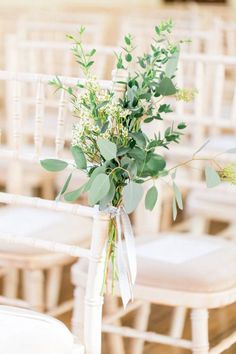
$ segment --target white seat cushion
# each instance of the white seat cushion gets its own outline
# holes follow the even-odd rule
[[[0,353],[5,354],[73,354],[74,347],[74,337],[63,323],[55,319],[43,314],[28,310],[5,306],[0,306]],[[74,353],[82,353],[82,351],[74,351]]]
[[[167,233],[159,237],[155,240],[143,245],[138,245],[137,249],[138,261],[138,273],[137,284],[190,292],[220,292],[236,286],[236,244],[230,241],[226,241],[219,237],[184,234],[171,234]]]
[[[83,243],[90,238],[92,230],[92,220],[87,218],[69,214],[68,213],[58,212],[42,209],[25,207],[5,206],[0,208],[0,234],[13,234],[14,236],[39,238],[69,244],[79,244]],[[42,250],[18,244],[11,244],[4,241],[0,240],[0,252],[11,252],[31,254],[34,253],[42,253]]]
[[[183,234],[163,233],[158,235],[156,239],[136,246],[138,268],[136,284],[156,288],[160,288],[190,292],[202,292],[207,293],[216,292],[220,292],[236,286],[236,244],[230,241],[224,240],[219,237],[209,236],[194,236],[190,234]],[[73,266],[72,271],[73,282],[78,285],[84,280],[87,273],[88,264],[87,260],[82,260]]]

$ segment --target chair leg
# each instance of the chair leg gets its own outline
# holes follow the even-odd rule
[[[110,349],[110,353],[115,354],[123,354],[125,353],[124,342],[123,337],[119,335],[115,334],[107,334],[109,349]],[[104,306],[104,313],[108,315],[112,315],[112,314],[116,313],[117,310],[119,306],[118,303],[119,300],[118,297],[111,296],[107,296],[105,297]],[[118,326],[122,325],[121,324],[121,320],[117,320],[114,324]]]
[[[42,270],[24,270],[23,272],[24,297],[25,299],[29,304],[32,309],[36,311],[43,312],[44,310],[44,275]]]
[[[147,331],[151,309],[151,304],[147,302],[143,302],[143,303],[136,311],[136,313],[133,325],[134,328],[141,331]],[[131,354],[141,354],[143,353],[144,345],[145,341],[141,339],[133,339],[130,341],[129,352]]]
[[[74,304],[72,316],[72,333],[81,341],[83,340],[84,326],[84,307],[85,289],[82,287],[76,287],[74,291]]]
[[[208,330],[208,313],[207,309],[192,309],[191,313],[192,331],[192,353],[195,354],[208,354],[209,352]]]
[[[14,269],[9,269],[5,275],[4,274],[3,283],[3,295],[9,298],[17,298],[19,281],[19,271],[20,270],[12,268]]]
[[[58,305],[60,293],[63,268],[62,266],[55,266],[48,270],[47,272],[46,293],[46,307],[48,311],[52,310],[53,309]]]
[[[178,339],[182,338],[183,334],[184,327],[187,313],[187,309],[183,307],[177,307],[173,309],[172,322],[171,321],[170,336],[177,339]]]

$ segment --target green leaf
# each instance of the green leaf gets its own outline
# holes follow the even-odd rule
[[[208,164],[205,168],[205,173],[206,183],[208,188],[212,188],[220,184],[221,182],[221,180],[219,174],[209,165]]]
[[[130,181],[124,188],[124,206],[126,210],[127,213],[130,213],[134,211],[138,205],[142,197],[143,193],[143,189],[141,185],[132,181]]]
[[[181,129],[185,129],[187,126],[185,122],[182,122],[178,124],[177,128],[181,130]]]
[[[133,148],[129,153],[129,155],[135,159],[141,160],[143,161],[145,159],[146,153],[144,150],[137,147]]]
[[[127,62],[131,62],[132,60],[132,56],[129,52],[125,57],[125,58]]]
[[[61,171],[65,169],[68,165],[69,164],[65,161],[57,159],[45,159],[40,161],[41,166],[48,171],[55,172]]]
[[[102,199],[101,198],[99,205],[100,203],[100,209],[102,209],[102,210],[106,208],[109,204],[110,203],[111,203],[114,197],[115,193],[116,189],[115,191],[115,186],[113,182],[111,180],[110,183],[110,188],[106,196]]]
[[[175,222],[177,215],[177,211],[176,200],[174,197],[172,203],[172,209],[173,219]]]
[[[95,168],[91,174],[89,179],[85,188],[85,192],[88,192],[91,187],[93,180],[94,182],[95,177],[99,175],[100,174],[105,173],[106,169],[107,168],[103,165],[104,166],[99,166]]]
[[[157,154],[152,154],[151,158],[148,160],[143,170],[142,177],[148,177],[149,175],[153,177],[157,176],[161,170],[162,172],[166,166],[166,162],[162,156]]]
[[[122,156],[121,163],[121,167],[125,168],[126,169],[129,165],[132,160],[130,160],[132,159],[126,156],[124,156],[123,158]]]
[[[163,113],[161,112],[168,113],[173,112],[173,110],[169,104],[161,104],[158,110],[159,113]]]
[[[124,39],[126,44],[129,45],[131,44],[131,40],[129,36],[125,36]]]
[[[101,139],[99,138],[97,143],[101,154],[104,158],[107,161],[111,160],[115,158],[116,158],[117,154],[117,148],[116,144],[113,143],[108,140]]]
[[[174,95],[177,91],[177,90],[170,78],[166,77],[164,77],[161,81],[157,89],[158,93],[163,96],[165,96]]]
[[[174,181],[173,184],[173,188],[175,199],[179,208],[179,209],[183,210],[183,204],[181,192],[179,188],[178,187]]]
[[[103,173],[98,175],[97,175],[93,181],[88,195],[89,203],[90,205],[94,205],[96,204],[106,196],[109,191],[110,187],[110,181],[109,176]]]
[[[137,164],[135,160],[131,160],[129,164],[126,169],[128,170],[130,175],[132,176],[130,177],[135,177],[137,174]]]
[[[166,77],[171,78],[175,73],[177,69],[179,57],[180,52],[178,48],[172,56],[171,56],[167,62],[165,72]]]
[[[83,169],[82,170],[87,168],[87,164],[85,156],[81,148],[77,146],[72,146],[71,149],[72,154],[74,158],[76,165],[79,169]]]
[[[57,194],[56,200],[59,200],[61,196],[65,193],[69,185],[70,181],[72,177],[72,173],[70,173],[63,186],[61,190],[58,195]]]
[[[64,195],[64,199],[68,202],[73,202],[78,199],[85,190],[85,187],[87,183],[83,185],[79,188],[73,191],[69,192]]]
[[[89,55],[90,57],[94,55],[96,53],[96,49],[92,49],[89,53]]]
[[[152,186],[148,191],[146,194],[145,201],[145,208],[149,210],[153,210],[153,208],[154,208],[157,201],[158,196],[158,192],[156,186]]]
[[[143,133],[141,131],[139,132],[129,133],[129,134],[135,141],[138,147],[139,146],[141,148],[145,148],[146,144],[146,139]]]

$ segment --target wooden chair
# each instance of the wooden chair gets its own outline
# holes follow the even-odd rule
[[[209,139],[210,141],[199,155],[204,158],[214,156],[218,153],[223,152],[235,146],[236,142],[234,137],[235,133],[236,101],[236,87],[231,74],[236,71],[236,61],[234,57],[218,56],[198,54],[184,54],[181,58],[176,80],[180,87],[193,88],[198,91],[192,103],[186,103],[179,101],[173,102],[174,110],[173,114],[166,115],[165,120],[169,125],[171,121],[176,125],[183,120],[187,125],[186,134],[181,141],[180,145],[176,145],[174,151],[170,154],[166,152],[169,163],[171,165],[192,157],[195,152]],[[186,178],[180,174],[179,179],[179,183],[191,185],[194,187],[195,182],[202,181],[202,163],[196,161],[192,164],[193,168],[186,170]],[[224,154],[219,157],[219,162],[223,165],[234,162],[235,158],[233,154],[230,155]],[[163,132],[166,126],[163,124]]]
[[[229,20],[227,21],[224,20],[219,18],[216,18],[214,22],[215,41],[214,44],[215,48],[215,52],[218,54],[222,54],[231,56],[235,56],[236,54],[236,23]]]
[[[6,62],[5,69],[9,71],[20,72],[28,72],[55,75],[74,76],[74,77],[83,75],[76,62],[71,50],[71,44],[67,42],[61,42],[57,41],[53,42],[38,40],[19,39],[18,36],[10,35],[6,39]],[[97,50],[96,57],[98,65],[95,65],[94,74],[98,79],[109,79],[111,71],[114,66],[115,57],[113,52],[119,52],[119,48],[107,46],[97,45]],[[30,180],[28,185],[33,188],[42,186],[44,198],[53,198],[54,190],[63,184],[64,173],[57,184],[54,179],[59,180],[56,176],[50,175],[39,169],[37,175],[33,172],[33,177],[29,170],[27,176]],[[48,139],[53,139],[56,124],[55,117],[56,100],[52,91],[49,87],[45,89],[45,96],[44,98],[46,107],[45,111],[46,115],[45,120],[45,136]],[[31,139],[34,130],[32,117],[35,111],[32,112],[32,107],[34,110],[34,100],[32,96],[31,87],[24,94],[24,99],[21,105],[24,109],[24,134],[27,139]],[[66,124],[66,140],[69,142],[71,138],[71,131],[73,123],[71,113],[67,111]],[[86,45],[84,50],[89,50],[93,49],[93,45]],[[6,105],[11,107],[11,102],[6,96]],[[9,119],[7,112],[11,109],[6,107],[6,121]],[[2,177],[4,176],[4,164],[2,167],[3,170]],[[11,92],[10,87],[7,92]],[[44,57],[44,60],[39,59]],[[2,182],[4,184],[4,177]]]
[[[17,29],[17,35],[22,39],[34,40],[39,41],[39,40],[48,41],[59,41],[61,42],[65,40],[66,34],[75,34],[79,30],[82,25],[87,29],[84,35],[84,40],[88,44],[95,44],[100,45],[105,44],[106,37],[106,22],[104,17],[97,17],[101,20],[97,21],[92,19],[95,18],[91,16],[89,21],[89,17],[83,18],[79,18],[74,23],[66,21],[57,21],[19,21]]]
[[[38,39],[39,40],[22,39],[17,35],[7,35],[5,43],[5,58],[6,56],[5,70],[38,73],[55,75],[74,76],[82,76],[82,72],[72,52],[72,43],[64,39],[61,41],[53,41]],[[115,58],[114,52],[118,52],[121,50],[118,47],[106,46],[102,44],[94,42],[90,43],[85,41],[85,51],[89,51],[96,47],[96,59],[98,63],[94,65],[93,72],[97,79],[102,80],[110,78],[110,73],[114,66]]]
[[[50,354],[85,354],[83,353],[97,354],[101,354],[101,318],[103,299],[101,295],[101,287],[103,276],[105,260],[104,253],[107,238],[109,215],[99,212],[95,209],[78,205],[70,205],[63,203],[5,193],[1,193],[0,198],[1,203],[17,206],[24,206],[30,209],[37,210],[45,210],[49,213],[53,211],[64,217],[65,213],[79,217],[87,217],[93,219],[93,229],[91,245],[91,250],[64,243],[57,242],[56,238],[52,241],[17,235],[17,230],[12,234],[1,234],[0,238],[8,243],[13,243],[26,245],[32,247],[43,249],[49,252],[63,253],[75,257],[84,257],[89,258],[89,266],[87,287],[84,301],[85,305],[84,322],[85,328],[82,342],[75,341],[72,335],[64,325],[58,321],[48,316],[35,312],[24,309],[19,309],[14,307],[0,306],[0,311],[1,315],[0,324],[1,339],[0,350],[7,354],[12,354],[16,353],[23,354],[37,354],[41,353]],[[24,158],[24,154],[19,154],[18,150],[7,151],[1,148],[0,153],[1,157],[5,158],[11,156],[13,162],[19,159]],[[1,302],[5,303],[2,297]]]
[[[25,176],[25,170],[19,162],[8,162],[8,157],[14,157],[13,149],[18,157],[23,155],[22,164],[30,166],[34,171],[40,156],[48,157],[47,139],[45,139],[46,133],[43,128],[45,118],[44,105],[44,90],[52,76],[43,75],[23,74],[19,75],[6,72],[0,72],[1,83],[11,86],[12,101],[12,124],[9,130],[10,140],[5,146],[5,158],[0,159],[6,161],[9,176],[8,189],[11,193],[20,194],[23,189],[23,185],[28,182]],[[19,269],[24,270],[25,297],[32,308],[42,311],[53,311],[59,313],[72,307],[71,301],[58,307],[58,300],[61,281],[62,267],[75,261],[72,257],[60,253],[55,255],[41,251],[33,252],[32,248],[24,247],[10,247],[1,241],[0,265],[6,268],[11,264],[11,269],[5,278],[4,294],[9,297],[16,297],[18,286],[17,282]],[[69,215],[62,218],[63,213],[58,216],[53,212],[38,211],[25,208],[5,207],[0,208],[1,221],[0,230],[1,236],[16,228],[11,221],[15,219],[19,221],[18,228],[18,234],[36,238],[42,237],[64,241],[81,245],[88,243],[92,224],[83,219]],[[25,85],[30,85],[35,101],[35,116],[31,118],[34,122],[33,148],[27,150],[27,145],[24,139],[23,124],[23,117],[21,113],[20,106],[23,100],[21,93]],[[65,157],[65,134],[66,118],[64,111],[66,103],[63,91],[57,102],[58,112],[55,127],[53,149],[51,141],[51,156],[53,156],[55,147],[58,157]],[[63,79],[70,85],[76,84],[78,79]],[[111,82],[101,81],[102,87],[107,88],[111,86]],[[48,274],[46,284],[44,274],[46,269]],[[21,218],[26,221],[21,222]]]
[[[187,43],[182,44],[181,49],[182,52],[191,53],[210,53],[213,49],[213,45],[212,41],[214,36],[213,31],[207,30],[202,30],[197,27],[191,29],[187,27],[179,28],[176,24],[176,28],[170,36],[171,40],[176,41],[185,40]],[[156,19],[155,21],[137,22],[132,23],[131,21],[124,22],[122,23],[117,42],[119,45],[123,44],[124,36],[129,33],[133,34],[134,39],[134,43],[137,48],[137,51],[140,56],[140,51],[144,53],[148,51],[153,38],[155,33],[155,26],[159,23]],[[192,41],[189,43],[186,41]]]
[[[111,333],[132,339],[129,345],[130,352],[138,354],[143,352],[144,341],[169,345],[190,350],[195,354],[218,354],[230,347],[236,340],[236,334],[232,334],[214,347],[209,350],[208,327],[208,310],[214,308],[221,308],[236,302],[236,284],[235,280],[236,264],[236,243],[211,236],[202,234],[195,229],[193,229],[186,233],[168,232],[156,234],[156,238],[147,234],[137,240],[138,274],[135,290],[135,302],[129,305],[125,309],[119,308],[112,315],[104,317],[102,328],[105,333]],[[174,321],[170,330],[170,335],[159,334],[147,331],[151,303],[175,307],[178,311],[174,313],[175,319],[180,319],[178,323]],[[82,261],[75,264],[72,269],[72,281],[76,287],[75,296],[75,308],[74,312],[78,317],[80,298],[85,284],[87,267],[86,262]],[[191,340],[181,339],[184,320],[184,316],[177,316],[184,313],[186,308],[190,308],[192,327]],[[118,326],[113,324],[135,309],[137,311],[134,323],[134,328]],[[81,321],[77,322],[77,327],[73,326],[75,335],[82,326]],[[115,295],[119,296],[118,288]],[[159,217],[162,217],[159,208]],[[226,265],[223,271],[222,264]],[[113,353],[116,350],[114,344]]]

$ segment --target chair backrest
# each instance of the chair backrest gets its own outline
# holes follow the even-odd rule
[[[104,254],[108,230],[109,214],[99,212],[95,208],[52,201],[1,192],[0,195],[0,203],[15,205],[29,206],[33,208],[44,208],[61,212],[61,211],[83,216],[93,218],[93,232],[90,250],[46,240],[35,239],[28,237],[16,237],[16,235],[0,235],[0,238],[10,242],[22,243],[30,246],[43,248],[47,250],[58,252],[63,252],[78,257],[85,257],[89,258],[89,264],[88,277],[85,302],[85,327],[84,340],[87,353],[96,354],[101,354],[101,315],[103,298],[101,295],[101,289],[104,270]],[[0,71],[0,84],[10,84],[11,90],[11,96],[12,107],[11,111],[12,117],[8,133],[11,138],[9,144],[0,144],[0,160],[7,160],[7,164],[16,164],[21,161],[27,163],[38,163],[40,159],[45,157],[45,153],[43,149],[45,136],[43,126],[45,115],[44,109],[45,104],[44,97],[44,90],[52,76],[27,74],[19,74]],[[35,89],[34,102],[35,114],[32,120],[34,127],[34,138],[32,142],[34,149],[30,152],[25,149],[23,134],[23,126],[21,106],[22,99],[21,94],[25,85],[31,85],[31,90]],[[54,134],[54,144],[50,158],[58,157],[62,156],[65,142],[65,115],[63,114],[66,103],[64,93],[62,92],[57,102],[57,107],[58,113],[56,127]],[[68,85],[73,85],[77,83],[77,79],[61,77],[62,82]],[[111,88],[113,82],[101,81],[100,84],[104,89]],[[120,95],[120,86],[118,89]],[[116,89],[116,85],[112,86]]]
[[[180,60],[176,80],[179,88],[196,89],[196,95],[192,102],[186,102],[173,100],[173,104],[174,110],[173,114],[166,115],[166,121],[170,120],[176,122],[185,121],[188,125],[188,131],[192,137],[193,149],[203,142],[208,138],[214,136],[220,132],[227,131],[227,133],[235,134],[236,128],[236,84],[234,80],[234,75],[236,72],[236,58],[234,57],[207,55],[199,54],[193,55],[183,54]]]
[[[72,44],[67,41],[55,41],[35,40],[21,39],[17,36],[13,35],[9,35],[6,37],[5,54],[5,70],[10,71],[14,71],[40,73],[69,76],[82,76],[82,72],[72,52]],[[93,67],[93,72],[97,79],[108,79],[114,66],[115,58],[114,52],[119,52],[120,48],[101,45],[93,43],[95,44],[85,44],[84,49],[86,51],[90,51],[94,48],[96,48],[96,61]]]
[[[236,55],[236,22],[231,22],[227,21],[227,22],[220,19],[216,19],[214,22],[214,31],[215,41],[214,39],[215,52],[219,54],[234,56]]]
[[[80,28],[82,26],[86,28],[86,31],[84,35],[84,41],[88,44],[104,44],[106,36],[106,22],[102,20],[98,22],[95,21],[90,23],[86,17],[86,21],[82,20],[80,22],[79,18],[75,23],[61,21],[57,22],[49,21],[51,22],[43,21],[20,21],[17,27],[17,33],[20,39],[26,39],[36,40],[53,41],[64,41],[66,34],[75,34]]]
[[[181,52],[192,53],[210,53],[213,49],[213,31],[205,31],[196,29],[180,28],[176,26],[173,32],[170,36],[171,41],[187,41],[181,45]],[[120,45],[123,41],[124,37],[127,33],[131,33],[134,37],[134,42],[137,47],[137,51],[140,55],[140,52],[146,52],[150,49],[150,45],[153,41],[153,39],[155,32],[155,25],[159,22],[155,21],[151,21],[147,23],[135,23],[133,24],[129,22],[123,24],[121,27],[118,43]]]

